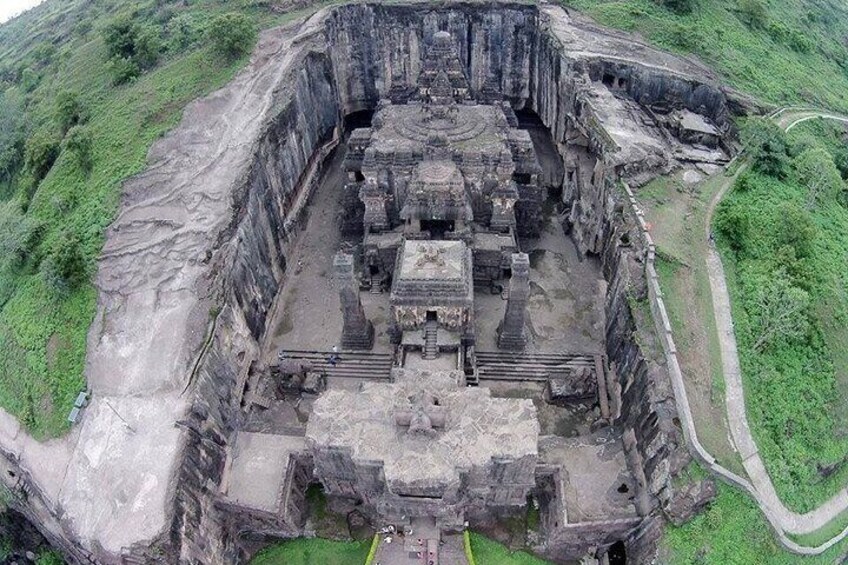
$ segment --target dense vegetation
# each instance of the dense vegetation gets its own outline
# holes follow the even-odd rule
[[[846,401],[848,346],[848,200],[843,176],[848,177],[848,151],[841,128],[819,124],[799,126],[787,137],[775,125],[758,120],[746,126],[753,168],[739,177],[733,191],[719,206],[714,225],[724,257],[734,308],[734,318],[750,418],[757,444],[783,502],[798,511],[808,511],[839,490],[848,480],[848,414]]]
[[[273,545],[259,552],[251,561],[251,565],[363,565],[368,554],[371,541],[341,542],[318,538],[310,539],[299,538]]]
[[[718,484],[718,498],[707,510],[682,527],[667,528],[658,562],[673,565],[749,565],[753,564],[792,565],[801,563],[805,565],[830,565],[837,562],[844,551],[844,546],[838,545],[819,556],[803,558],[784,551],[775,541],[774,536],[761,511],[747,495],[725,484]]]
[[[63,433],[72,400],[84,386],[83,369],[87,330],[94,314],[96,293],[91,284],[104,230],[116,213],[122,180],[142,170],[150,144],[176,124],[185,103],[226,83],[243,63],[256,38],[256,29],[282,20],[261,2],[213,0],[124,2],[119,0],[51,0],[0,28],[0,406],[14,414],[39,439]]]
[[[651,42],[669,50],[694,55],[725,76],[732,85],[763,100],[779,104],[801,103],[848,111],[848,4],[839,0],[564,0],[565,4],[587,12],[600,23],[641,34]]]

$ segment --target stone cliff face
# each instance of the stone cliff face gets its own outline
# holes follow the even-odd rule
[[[583,253],[600,255],[608,283],[606,348],[618,381],[611,386],[612,402],[637,482],[641,526],[614,534],[627,542],[630,555],[649,556],[659,535],[662,509],[672,496],[671,478],[687,462],[667,375],[645,350],[632,310],[643,294],[642,251],[634,246],[615,180],[639,169],[647,153],[664,166],[670,166],[642,132],[633,139],[642,154],[609,133],[610,117],[597,110],[609,95],[614,103],[689,109],[703,114],[720,127],[727,127],[728,97],[702,68],[641,45],[635,54],[628,51],[631,40],[570,18],[561,8],[513,4],[454,3],[437,7],[417,3],[409,5],[358,4],[327,9],[286,31],[267,33],[263,41],[275,48],[262,48],[242,77],[210,102],[208,113],[242,97],[230,134],[237,136],[226,159],[217,159],[220,139],[194,137],[192,167],[207,167],[226,204],[210,212],[220,215],[217,223],[183,241],[201,259],[204,296],[180,294],[179,299],[210,312],[211,322],[203,340],[196,327],[180,326],[197,357],[173,379],[180,385],[179,450],[169,465],[170,484],[154,487],[167,490],[165,516],[155,537],[144,535],[116,551],[91,538],[82,538],[67,515],[60,526],[56,501],[48,492],[23,505],[31,517],[45,525],[49,538],[77,558],[109,562],[232,562],[240,557],[236,538],[244,532],[241,524],[217,504],[227,446],[242,417],[242,399],[249,362],[256,356],[270,307],[286,273],[288,249],[299,228],[309,193],[320,175],[321,162],[340,135],[345,115],[371,109],[394,88],[409,88],[417,81],[421,50],[438,29],[451,32],[474,91],[494,82],[516,109],[533,109],[551,132],[564,163],[564,201],[571,211],[567,225]],[[614,540],[588,531],[576,541],[554,531],[541,549],[553,557],[586,549],[590,543],[610,543]],[[188,163],[158,163],[156,183],[149,181],[150,192],[176,190],[168,184],[169,170]],[[25,462],[7,455],[14,472],[26,477]],[[192,127],[185,121],[173,136],[177,138]],[[274,535],[299,535],[297,526]],[[245,93],[266,92],[257,102]],[[42,493],[35,477],[29,490]],[[154,320],[160,313],[153,306],[147,314]],[[150,154],[161,155],[167,144]]]

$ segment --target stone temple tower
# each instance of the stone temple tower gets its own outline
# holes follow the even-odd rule
[[[359,295],[359,290],[354,273],[353,256],[339,252],[334,259],[334,269],[339,290],[341,309],[343,317],[343,327],[341,341],[342,349],[351,349],[366,350],[371,349],[373,345],[374,331],[372,323],[367,319]]]
[[[529,256],[525,253],[514,253],[511,257],[511,275],[508,299],[505,315],[499,328],[498,347],[502,349],[518,351],[523,350],[526,344],[526,338],[525,321],[530,290],[529,285]]]

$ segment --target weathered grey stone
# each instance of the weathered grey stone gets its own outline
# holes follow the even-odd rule
[[[341,341],[342,349],[370,349],[373,345],[374,331],[372,323],[367,319],[359,295],[359,289],[354,270],[353,255],[338,253],[334,260],[334,271],[339,291],[343,320],[343,325]]]
[[[498,344],[499,348],[510,350],[523,350],[527,340],[525,325],[526,327],[527,303],[530,295],[529,274],[529,256],[524,253],[514,253],[511,257],[511,275],[508,294],[508,299],[503,321],[499,329]]]

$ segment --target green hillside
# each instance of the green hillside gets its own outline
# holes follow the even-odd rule
[[[565,0],[565,4],[585,12],[602,24],[640,34],[653,43],[672,52],[694,55],[724,76],[728,83],[762,100],[779,105],[799,104],[819,106],[848,112],[848,4],[840,0]]]
[[[96,292],[91,283],[104,232],[116,213],[122,180],[143,170],[148,149],[155,140],[178,122],[183,107],[190,101],[225,84],[243,64],[255,40],[255,29],[272,25],[292,15],[277,15],[258,3],[217,0],[123,2],[112,0],[49,1],[0,27],[0,281],[0,406],[15,414],[38,439],[62,434],[67,428],[65,420],[76,394],[84,388],[83,369],[87,331],[95,311]],[[241,44],[215,42],[230,30],[242,33]],[[220,15],[237,9],[242,18],[218,19]],[[211,27],[224,25],[224,33]]]

